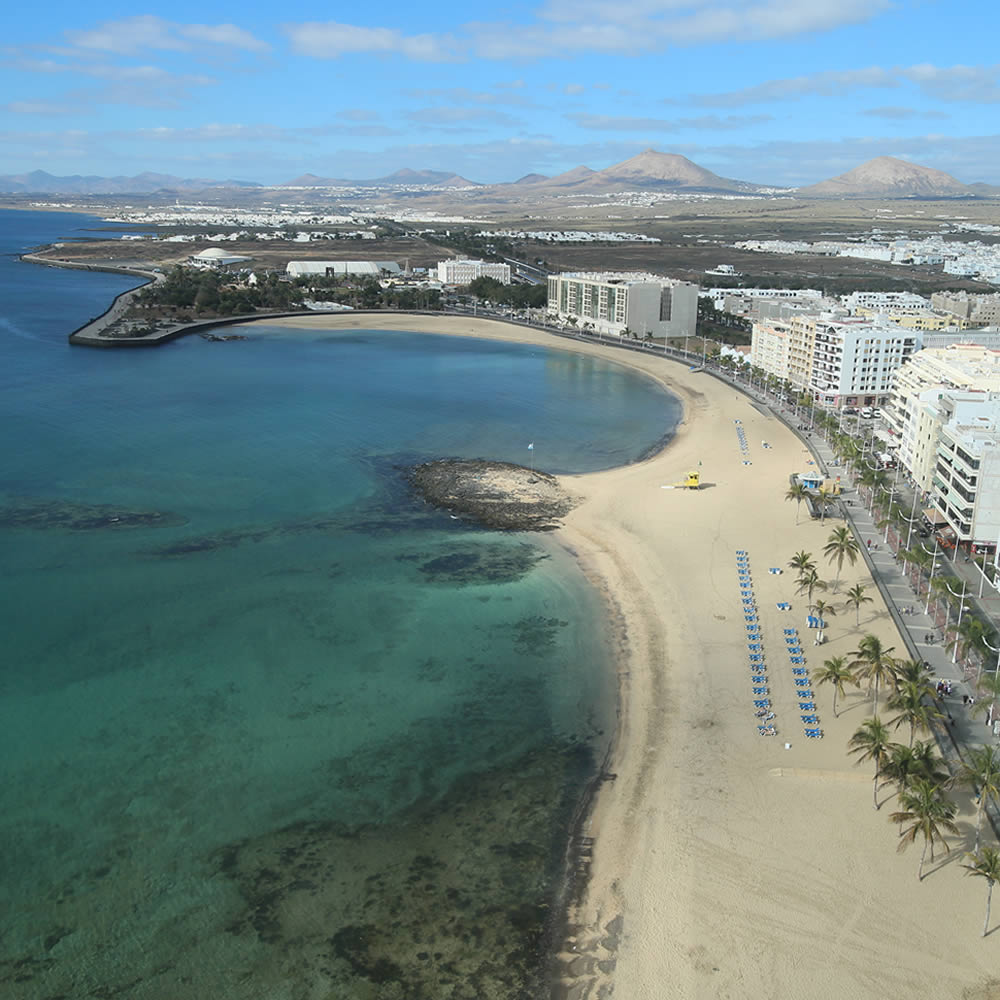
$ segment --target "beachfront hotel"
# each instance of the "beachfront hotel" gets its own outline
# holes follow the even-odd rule
[[[437,273],[438,279],[443,285],[456,286],[468,285],[476,279],[485,277],[493,279],[503,284],[511,284],[511,269],[509,264],[477,260],[461,259],[441,261],[437,266]]]
[[[883,417],[899,462],[922,490],[931,491],[937,461],[937,451],[943,428],[949,425],[973,426],[1000,414],[1000,351],[987,349],[981,345],[965,343],[925,349],[914,354],[898,371],[889,401],[883,411]]]
[[[880,321],[860,319],[824,312],[754,322],[750,360],[752,365],[789,382],[798,389],[808,392],[822,405],[835,408],[843,406],[879,406],[888,396],[896,371],[922,344],[923,333]]]
[[[693,284],[647,273],[583,272],[571,272],[548,276],[547,310],[552,317],[581,329],[621,337],[626,331],[642,340],[648,337],[658,339],[682,338],[695,334],[697,314],[698,287]]]

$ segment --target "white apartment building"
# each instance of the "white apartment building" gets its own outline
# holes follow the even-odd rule
[[[467,285],[477,278],[485,277],[492,278],[504,284],[511,284],[511,269],[509,264],[476,260],[457,260],[451,259],[438,263],[437,268],[438,279],[442,284],[456,286]]]
[[[944,517],[954,532],[958,543],[993,549],[1000,536],[1000,407],[995,406],[992,415],[980,416],[970,423],[950,422],[942,427],[937,450],[937,460],[932,483],[932,504]]]
[[[929,348],[916,352],[897,372],[890,398],[883,411],[883,418],[890,435],[898,445],[897,458],[922,490],[930,490],[941,428],[951,420],[968,425],[994,411],[994,397],[1000,399],[1000,352],[972,344],[952,344],[946,347]]]
[[[882,313],[897,312],[928,311],[931,307],[931,301],[914,293],[904,291],[890,292],[857,291],[841,297],[841,302],[853,315],[859,310]]]
[[[579,328],[621,337],[626,330],[640,338],[670,339],[694,335],[696,331],[698,287],[694,284],[646,273],[621,273],[571,272],[548,277],[548,313]]]
[[[949,313],[968,321],[968,325],[976,326],[1000,324],[1000,294],[971,295],[964,291],[959,292],[935,292],[931,297],[932,308]]]
[[[811,393],[823,405],[836,408],[846,405],[863,406],[880,405],[887,396],[896,370],[920,345],[921,333],[880,322],[848,318],[835,312],[757,321],[753,327],[751,363]]]

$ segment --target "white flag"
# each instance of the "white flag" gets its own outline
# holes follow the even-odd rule
[[[533,442],[528,444],[528,450],[532,450],[534,449],[534,445]]]

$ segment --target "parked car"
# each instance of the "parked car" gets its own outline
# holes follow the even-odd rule
[[[863,407],[860,414],[862,418],[866,419],[870,419],[873,414],[872,410],[868,407]]]

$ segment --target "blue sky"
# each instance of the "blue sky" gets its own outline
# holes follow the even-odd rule
[[[584,163],[598,170],[650,147],[683,154],[723,176],[764,183],[799,184],[826,179],[877,155],[893,155],[947,171],[964,182],[1000,182],[1000,14],[989,0],[944,3],[937,0],[542,0],[476,8],[457,3],[330,5],[325,11],[258,2],[172,5],[151,9],[98,0],[91,4],[14,5],[7,13],[0,51],[0,174],[42,169],[57,174],[133,174],[148,170],[192,177],[283,182],[306,172],[343,179],[377,177],[404,167],[452,170],[479,182],[513,180],[529,172],[554,174]]]

